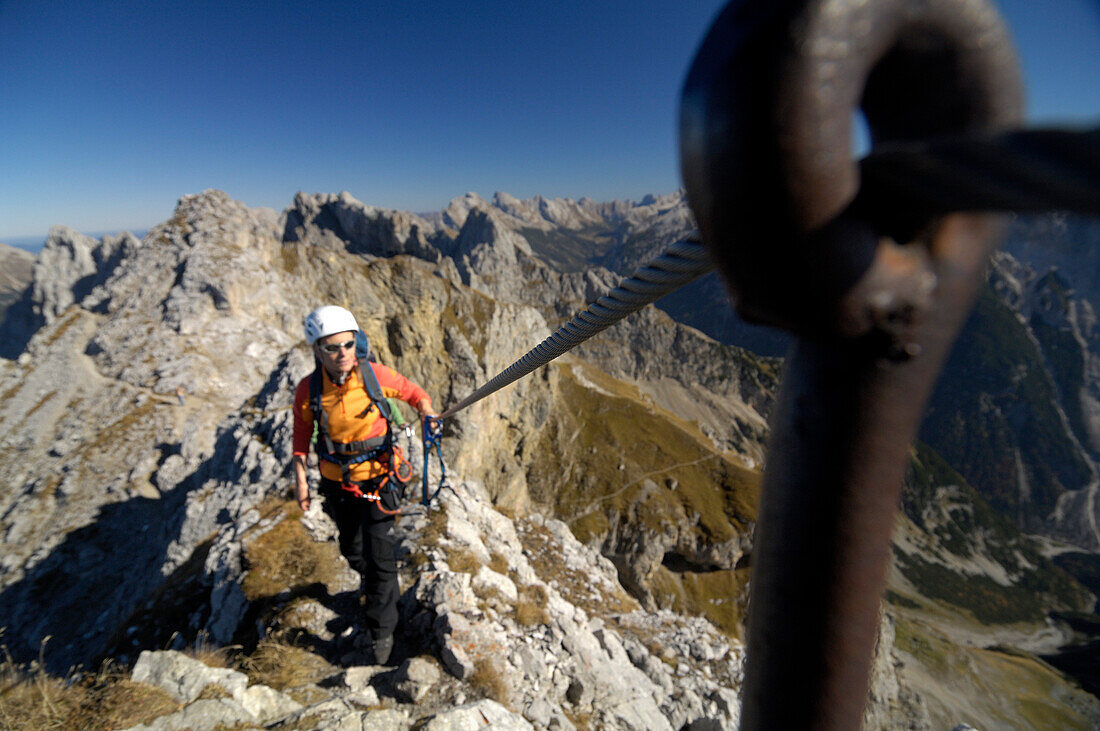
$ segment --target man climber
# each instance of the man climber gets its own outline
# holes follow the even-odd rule
[[[296,499],[304,512],[311,503],[305,463],[315,423],[319,419],[317,445],[321,478],[319,491],[324,497],[324,510],[336,523],[340,550],[361,577],[365,622],[377,665],[387,663],[398,618],[396,605],[399,594],[393,529],[398,497],[390,485],[394,463],[392,442],[384,405],[377,404],[370,394],[375,378],[384,398],[399,397],[424,416],[437,416],[426,390],[390,368],[356,356],[356,335],[361,331],[351,311],[332,305],[317,308],[304,319],[305,336],[314,353],[317,369],[296,386],[293,411],[293,457]]]

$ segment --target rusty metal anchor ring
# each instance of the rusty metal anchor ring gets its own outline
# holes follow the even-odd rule
[[[851,125],[857,108],[865,114],[874,145],[1005,130],[1020,119],[1020,82],[1011,42],[993,7],[984,0],[734,0],[723,11],[704,40],[685,82],[681,111],[681,167],[687,194],[701,232],[743,318],[790,329],[797,334],[774,411],[754,545],[742,729],[860,727],[890,553],[890,537],[910,446],[940,367],[973,301],[997,236],[994,216],[978,213],[927,214],[905,200],[881,200],[871,215],[855,206],[861,183],[859,163],[853,158]]]
[[[806,334],[856,336],[907,319],[926,305],[933,280],[922,251],[903,246],[930,222],[912,210],[878,211],[877,227],[848,211],[860,188],[860,168],[853,154],[853,118],[858,109],[865,115],[875,146],[888,142],[997,131],[1019,123],[1023,99],[1013,47],[996,11],[986,0],[733,1],[720,14],[700,47],[684,85],[681,108],[680,152],[685,188],[701,232],[727,282],[739,312],[746,320],[775,325]],[[900,244],[893,248],[882,245],[887,238]]]

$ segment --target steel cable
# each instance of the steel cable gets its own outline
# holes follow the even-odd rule
[[[714,268],[705,246],[698,241],[686,240],[672,245],[656,259],[639,269],[608,294],[600,297],[584,311],[578,314],[517,361],[465,398],[444,412],[440,418],[446,418],[523,377],[648,304],[696,279]]]
[[[861,163],[862,184],[852,210],[872,221],[901,217],[916,219],[962,210],[1031,211],[1067,210],[1088,215],[1100,215],[1100,128],[1078,132],[1048,129],[1019,131],[992,136],[888,144],[873,150]],[[709,272],[714,266],[703,243],[687,239],[677,243],[578,314],[517,361],[442,414],[446,418],[523,377],[635,311]]]

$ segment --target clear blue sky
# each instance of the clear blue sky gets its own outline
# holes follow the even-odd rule
[[[673,191],[680,185],[676,152],[677,96],[691,56],[723,0],[671,0],[507,2],[393,0],[384,2],[56,2],[0,0],[0,241],[43,236],[58,222],[86,232],[144,228],[169,218],[178,197],[213,186],[252,206],[286,207],[296,192],[349,192],[368,204],[417,211],[438,210],[465,191],[610,199]],[[1100,121],[1100,8],[1095,0],[1000,0],[1023,57],[1033,120]]]

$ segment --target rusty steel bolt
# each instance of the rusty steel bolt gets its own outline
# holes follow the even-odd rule
[[[911,325],[925,312],[936,281],[936,266],[922,234],[933,223],[898,202],[896,211],[877,211],[874,223],[849,210],[860,186],[859,166],[853,152],[853,121],[858,110],[865,115],[875,147],[897,141],[999,130],[1016,125],[1021,118],[1022,96],[1013,47],[995,9],[985,0],[733,1],[723,10],[700,47],[684,85],[681,109],[681,168],[687,195],[704,239],[724,276],[739,312],[748,321],[776,325],[805,335],[859,337],[877,330],[902,351],[920,348],[907,337]]]
[[[860,168],[852,153],[852,121],[858,109],[866,115],[874,147],[955,135],[976,135],[1009,128],[1020,119],[1021,93],[1014,52],[997,14],[987,0],[736,0],[725,7],[703,42],[685,82],[681,111],[681,167],[687,194],[702,235],[744,319],[788,328],[797,334],[771,418],[768,453],[754,543],[742,717],[742,729],[860,728],[890,553],[890,538],[911,443],[937,375],[978,291],[998,227],[996,216],[972,212],[930,215],[903,199],[878,196],[873,211],[862,205]]]

